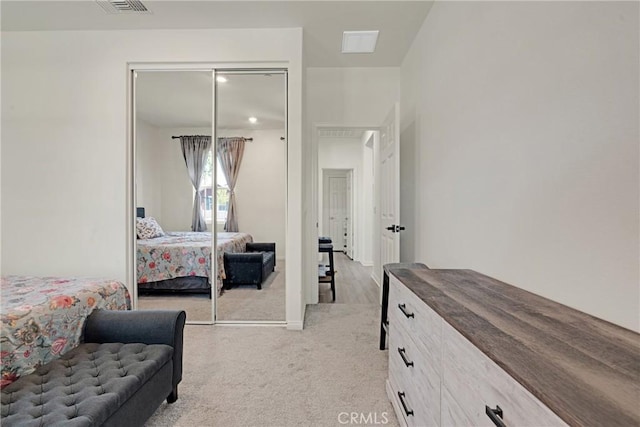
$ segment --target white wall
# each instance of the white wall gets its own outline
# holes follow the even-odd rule
[[[179,139],[172,139],[172,136],[191,135],[211,135],[211,127],[202,128],[194,127],[166,128],[158,127],[157,132],[158,138],[156,144],[160,154],[160,171],[162,220],[161,225],[165,231],[191,231],[193,209],[194,189],[188,174]],[[207,226],[210,232],[212,227]]]
[[[301,262],[303,266],[303,279],[304,287],[301,296],[303,302],[302,307],[302,318],[306,309],[306,304],[318,302],[318,274],[317,270],[318,240],[316,207],[317,201],[316,196],[317,186],[317,142],[313,136],[309,123],[308,106],[308,78],[306,71],[302,74],[302,102],[305,107],[302,111],[303,138],[307,143],[302,146],[301,154],[302,160],[301,169],[307,172],[301,175],[301,189],[303,202],[301,212],[302,253]],[[307,61],[305,52],[303,52],[303,69],[306,70]],[[288,176],[293,179],[292,175]]]
[[[375,213],[374,206],[374,165],[373,161],[374,139],[374,135],[378,131],[368,131],[364,133],[361,141],[362,153],[362,186],[361,190],[362,204],[362,230],[360,238],[360,247],[362,248],[360,262],[366,266],[373,266],[373,239],[374,229],[373,222]]]
[[[2,221],[2,265],[5,274],[95,275],[112,277],[132,285],[134,276],[127,273],[127,264],[132,262],[133,256],[128,236],[133,230],[127,218],[134,209],[127,195],[128,127],[127,62],[173,62],[228,63],[279,61],[288,71],[288,169],[291,176],[302,177],[302,29],[232,29],[226,30],[190,30],[3,32],[2,37]],[[301,220],[302,192],[300,180],[293,179],[288,182],[288,201],[287,268],[287,319],[289,327],[301,328],[303,314],[301,256],[302,224]],[[37,197],[33,197],[33,189],[38,189]],[[30,173],[23,173],[27,163]]]
[[[136,196],[136,207],[145,207],[145,216],[150,217],[154,217],[163,228],[165,228],[162,221],[162,191],[161,180],[163,168],[161,151],[157,133],[157,128],[151,124],[138,119],[136,130],[136,178],[135,182]]]
[[[157,127],[138,119],[137,127],[136,164],[137,197],[136,206],[145,207],[146,217],[154,216],[165,231],[191,231],[191,227],[193,200],[193,186],[188,175],[179,140],[173,140],[171,136],[190,135],[211,135],[211,128],[167,128]]]
[[[402,147],[411,146],[417,162],[409,168],[417,185],[412,190],[417,198],[416,221],[420,226],[414,242],[415,259],[435,268],[470,268],[628,328],[639,330],[639,128],[639,34],[637,2],[435,2],[402,67]],[[403,156],[403,167],[411,160]]]
[[[218,137],[224,137],[241,136],[253,138],[254,141],[245,143],[245,149],[235,189],[238,212],[239,231],[250,233],[256,242],[276,242],[277,259],[284,259],[286,251],[286,142],[279,140],[284,134],[284,129],[278,130],[246,130],[218,130]]]
[[[309,124],[327,124],[357,126],[377,126],[381,124],[399,97],[399,83],[400,71],[398,67],[381,67],[377,68],[307,68],[307,103]]]
[[[373,241],[372,248],[372,258],[373,262],[372,277],[379,286],[383,283],[383,267],[381,259],[381,234],[382,228],[380,211],[381,195],[380,146],[380,131],[375,131],[373,135],[373,151],[372,155],[373,167],[373,192],[374,190],[373,199],[373,228],[372,237]]]

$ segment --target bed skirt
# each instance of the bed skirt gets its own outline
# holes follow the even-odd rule
[[[158,291],[189,292],[210,293],[211,287],[208,277],[194,276],[186,276],[175,278],[152,282],[138,283],[138,289],[139,293]]]

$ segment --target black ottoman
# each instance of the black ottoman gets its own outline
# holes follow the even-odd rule
[[[276,256],[275,243],[252,243],[246,243],[246,252],[240,253],[224,253],[223,257],[225,276],[223,283],[224,289],[230,289],[235,285],[256,285],[258,290],[262,289],[262,284],[274,270],[276,261]]]

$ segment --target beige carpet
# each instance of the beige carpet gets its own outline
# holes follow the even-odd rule
[[[262,285],[262,289],[258,290],[256,286],[236,286],[229,290],[225,290],[223,295],[218,298],[217,320],[230,321],[234,320],[255,321],[286,321],[285,296],[285,261],[278,260],[274,271],[269,276]]]
[[[245,327],[188,325],[185,330],[184,373],[177,402],[171,405],[164,403],[147,423],[146,427],[167,426],[281,427],[294,426],[341,426],[340,419],[345,420],[345,411],[375,415],[379,421],[386,417],[390,427],[398,425],[385,391],[385,379],[387,375],[387,351],[378,351],[379,309],[378,305],[336,304],[321,304],[307,307],[305,330],[291,331],[277,327]]]
[[[275,270],[262,285],[262,289],[258,290],[256,286],[237,286],[229,290],[225,290],[223,295],[218,298],[218,320],[233,321],[286,321],[285,294],[285,262],[278,260]],[[164,294],[138,295],[138,306],[140,310],[161,309],[186,310],[188,321],[212,321],[212,303],[207,294],[178,294],[166,293]]]
[[[163,309],[174,310],[185,310],[188,321],[212,321],[212,302],[207,294],[172,294],[168,293],[164,294],[138,295],[138,309],[143,310]]]

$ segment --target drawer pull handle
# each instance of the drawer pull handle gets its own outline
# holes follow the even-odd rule
[[[503,419],[503,412],[501,408],[497,405],[496,404],[496,409],[492,409],[488,406],[485,405],[485,410],[486,414],[497,427],[506,427],[502,419]]]
[[[413,416],[414,414],[413,410],[408,409],[408,408],[404,400],[405,393],[403,392],[397,392],[399,398],[402,405],[404,411],[407,416]]]
[[[414,366],[414,363],[406,358],[406,352],[405,348],[398,348],[398,351],[402,359],[406,366],[406,367],[413,366]]]
[[[408,313],[406,310],[406,305],[404,304],[398,304],[398,307],[403,314],[408,318],[412,318],[414,317],[414,313]]]

